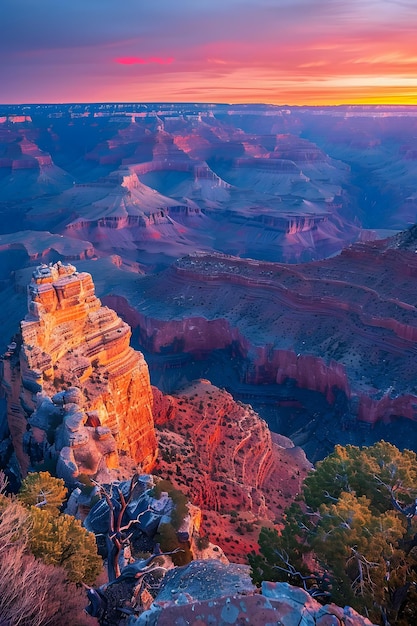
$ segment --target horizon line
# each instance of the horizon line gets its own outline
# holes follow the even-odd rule
[[[417,107],[417,103],[381,102],[383,103],[367,102],[350,103],[346,102],[334,104],[298,104],[259,102],[224,102],[192,100],[182,101],[157,100],[153,101],[142,101],[106,100],[98,101],[79,101],[51,102],[44,101],[40,102],[0,102],[0,107],[21,106],[57,106],[86,105],[139,105],[143,106],[150,105],[195,105],[218,106],[264,106],[282,108],[324,108],[347,107],[406,107],[408,108]]]

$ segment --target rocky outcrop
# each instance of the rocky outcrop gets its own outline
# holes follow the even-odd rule
[[[50,155],[40,150],[38,146],[30,141],[24,136],[19,143],[10,143],[6,154],[0,158],[0,168],[10,168],[14,171],[24,169],[38,169],[50,167],[54,164],[53,163]]]
[[[91,274],[77,272],[75,266],[59,264],[38,267],[34,272],[28,293],[28,313],[21,325],[20,345],[4,361],[4,385],[8,399],[8,420],[14,446],[23,475],[31,464],[52,457],[57,463],[57,472],[68,480],[81,473],[96,475],[101,469],[118,467],[120,455],[126,455],[146,471],[152,467],[157,453],[152,414],[152,397],[147,366],[141,353],[135,351],[129,346],[131,332],[129,326],[119,318],[115,312],[103,306],[95,294]]]
[[[164,396],[154,388],[154,407],[155,421],[158,431],[160,453],[155,470],[163,476],[167,476],[179,488],[202,510],[204,515],[203,530],[222,548],[229,559],[241,560],[243,555],[255,548],[261,520],[279,521],[283,510],[301,489],[301,483],[306,473],[311,467],[302,450],[283,437],[277,438],[271,434],[265,422],[247,405],[234,401],[230,394],[212,385],[206,379],[195,382],[175,396]]]
[[[149,609],[137,618],[131,618],[129,626],[170,626],[190,623],[202,626],[213,624],[221,626],[247,624],[254,626],[264,626],[268,624],[315,626],[372,626],[371,622],[349,607],[342,608],[333,604],[321,605],[302,589],[290,586],[286,583],[276,583],[264,582],[262,586],[262,594],[256,593],[251,584],[247,569],[232,564],[227,566],[211,561],[195,561],[189,565],[169,571],[164,578],[161,589]]]
[[[289,134],[279,134],[276,138],[276,144],[273,152],[271,153],[270,158],[291,160],[296,162],[303,163],[328,162],[329,158],[323,151],[319,149],[317,145],[305,139]]]
[[[86,612],[96,617],[102,626],[116,623],[121,613],[131,615],[126,623],[130,626],[183,626],[187,624],[194,626],[223,626],[248,624],[252,626],[280,625],[285,626],[372,626],[371,622],[347,605],[343,608],[333,604],[322,605],[301,588],[284,583],[263,582],[261,591],[257,590],[252,583],[248,566],[235,564],[223,564],[216,560],[196,560],[182,567],[170,567],[165,555],[155,554],[146,559],[134,562],[123,570],[121,576],[112,583],[88,591],[89,605]],[[163,567],[154,564],[156,559],[163,563]]]
[[[36,263],[61,260],[62,261],[69,261],[87,259],[93,257],[95,253],[93,245],[88,241],[78,240],[60,235],[51,233],[47,231],[38,231],[27,230],[16,233],[12,233],[0,235],[0,252],[13,251],[18,251],[25,252],[30,263]],[[19,269],[16,265],[15,270]]]

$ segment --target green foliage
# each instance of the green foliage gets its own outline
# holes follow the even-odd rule
[[[57,626],[63,624],[70,624],[80,626],[90,623],[84,616],[83,609],[85,598],[75,584],[69,582],[67,573],[63,568],[46,564],[43,559],[36,559],[30,549],[30,536],[33,530],[32,512],[14,497],[6,497],[0,493],[0,624],[28,626]],[[36,513],[57,520],[46,512],[35,508]]]
[[[276,568],[282,565],[277,558],[277,550],[291,556],[291,564],[303,575],[310,573],[302,557],[312,549],[300,538],[300,527],[308,522],[299,505],[295,503],[286,510],[286,523],[279,536],[275,529],[262,528],[259,537],[260,554],[251,553],[248,557],[252,570],[252,577],[255,583],[259,584],[264,580],[287,582],[299,586],[300,578],[290,574],[286,571],[282,571]]]
[[[33,506],[44,509],[52,514],[57,515],[67,495],[67,491],[64,481],[61,479],[53,477],[47,472],[37,472],[29,474],[23,481],[18,494],[18,499],[24,504],[28,506]]]
[[[370,500],[370,504],[375,512],[382,512],[390,507],[390,497],[388,489],[383,487],[381,483],[394,487],[400,492],[404,499],[404,503],[410,503],[417,495],[417,458],[414,452],[407,450],[400,452],[394,445],[381,441],[370,447],[361,448],[354,446],[336,446],[334,452],[317,464],[316,471],[312,472],[305,480],[303,493],[306,504],[316,510],[325,499],[338,498],[342,492],[354,492],[358,496],[364,495]]]
[[[29,535],[29,543],[31,551],[36,557],[49,564],[62,566],[66,570],[68,579],[74,582],[84,582],[91,585],[95,580],[102,569],[102,562],[98,554],[94,534],[87,531],[82,525],[80,521],[69,515],[64,514],[57,516],[50,513],[46,510],[31,506],[30,513],[32,524]]]
[[[336,446],[335,451],[317,465],[316,469],[306,478],[300,502],[292,504],[285,512],[284,527],[280,533],[269,529],[262,529],[259,539],[260,554],[252,553],[249,557],[254,582],[258,583],[262,580],[279,580],[302,586],[315,595],[325,594],[342,606],[348,604],[379,624],[385,620],[400,626],[417,622],[417,521],[413,518],[411,524],[404,514],[393,506],[393,499],[403,506],[415,499],[417,492],[417,459],[415,453],[407,450],[402,452],[390,444],[382,441],[368,448]]]
[[[162,552],[170,552],[180,547],[181,551],[173,554],[171,558],[175,566],[181,566],[191,562],[193,558],[190,548],[189,542],[179,542],[176,530],[172,524],[168,523],[164,523],[159,526],[157,535],[155,537],[155,541],[159,543],[161,548]]]
[[[60,514],[59,510],[65,500],[67,493],[64,480],[52,477],[48,472],[30,473],[24,480],[18,494],[19,506],[26,505],[24,509],[27,520],[25,527],[28,538],[28,546],[33,555],[47,564],[63,567],[66,571],[68,580],[78,583],[83,581],[87,584],[93,583],[102,567],[102,562],[97,553],[97,548],[94,535],[86,531],[80,521],[69,515]]]

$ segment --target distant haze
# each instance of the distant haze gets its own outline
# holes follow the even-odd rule
[[[70,0],[2,0],[0,24],[0,101],[4,103],[136,101],[259,102],[285,104],[394,103],[417,104],[417,4],[412,0],[235,0],[155,0],[151,2],[135,0]]]

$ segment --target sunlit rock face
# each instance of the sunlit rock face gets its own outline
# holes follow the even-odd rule
[[[130,327],[112,310],[102,306],[100,300],[95,296],[92,278],[88,273],[78,273],[74,266],[59,264],[37,267],[28,289],[28,313],[21,325],[21,345],[4,360],[4,384],[8,398],[8,421],[17,457],[24,475],[31,464],[50,458],[57,461],[57,472],[68,479],[82,473],[95,475],[104,468],[114,468],[118,466],[121,455],[129,457],[145,471],[151,468],[157,455],[152,413],[152,396],[147,365],[142,354],[130,348]]]
[[[164,395],[154,387],[154,413],[159,439],[160,452],[155,471],[167,477],[203,511],[202,531],[221,547],[230,560],[241,562],[245,554],[256,548],[257,538],[261,525],[280,521],[284,510],[300,491],[302,480],[311,467],[302,450],[285,437],[271,433],[266,424],[250,406],[234,400],[228,392],[213,385],[207,380],[201,379],[191,384],[174,396]]]

